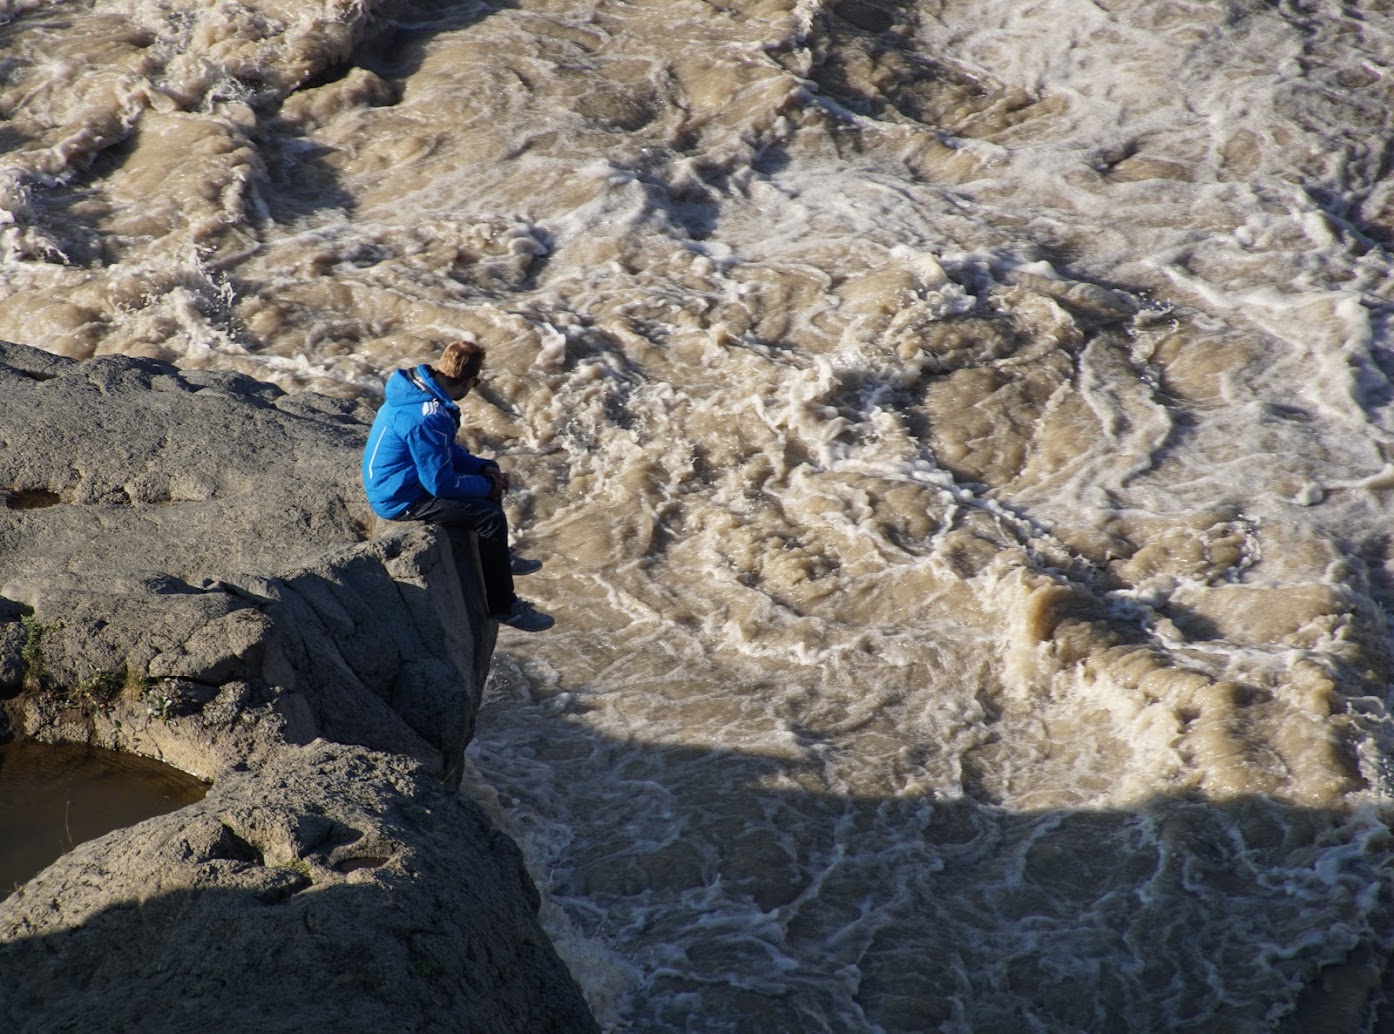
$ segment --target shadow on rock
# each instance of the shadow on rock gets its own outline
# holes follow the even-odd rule
[[[323,742],[284,754],[261,771],[227,775],[200,803],[84,844],[0,905],[0,1027],[8,1031],[96,1030],[205,1031],[360,1031],[583,1032],[597,1030],[576,987],[534,917],[537,897],[516,849],[477,807],[451,793],[406,760]]]

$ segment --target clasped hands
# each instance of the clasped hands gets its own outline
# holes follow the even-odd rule
[[[496,466],[489,466],[482,471],[483,476],[487,478],[490,484],[489,498],[498,502],[510,488],[511,484],[509,476]]]

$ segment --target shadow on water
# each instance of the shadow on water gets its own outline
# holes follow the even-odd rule
[[[1394,1028],[1394,980],[1387,968],[1394,941],[1394,850],[1382,816],[1369,811],[1313,809],[1253,796],[1221,801],[1162,795],[1131,808],[1015,811],[986,798],[934,799],[893,778],[877,791],[837,793],[818,766],[836,761],[837,744],[810,731],[798,753],[677,745],[606,736],[587,726],[585,697],[541,698],[502,691],[487,701],[471,755],[502,800],[518,835],[546,853],[548,891],[581,933],[638,963],[645,976],[620,1009],[626,1031],[1051,1031],[1225,1031],[1282,1034],[1381,1034]],[[235,1029],[285,1029],[256,1014],[251,987],[293,959],[356,950],[324,934],[323,922],[342,932],[383,904],[384,887],[362,886],[278,896],[231,890],[158,894],[81,917],[80,926],[0,943],[0,1016],[23,1032],[26,1004],[47,993],[79,1029],[130,1029],[159,1014],[161,1030],[200,1031],[229,995],[251,1003]],[[306,1011],[337,1031],[392,1029],[387,999],[358,983],[351,958],[342,972],[319,972],[305,984]],[[239,954],[236,967],[214,965],[173,987],[161,974],[190,972],[180,960],[224,957],[247,906],[301,909],[306,921],[275,926],[277,940]],[[104,946],[140,946],[142,980],[106,981],[99,963]]]
[[[460,3],[456,0],[419,0],[399,6],[392,17],[375,23],[374,28],[344,60],[327,65],[300,86],[294,94],[328,87],[345,79],[357,69],[365,69],[388,83],[394,95],[386,104],[397,104],[408,78],[421,67],[430,40],[443,33],[465,29],[481,21],[499,9],[515,6],[512,2]],[[280,223],[324,210],[353,210],[355,197],[343,187],[331,160],[332,149],[315,144],[293,120],[270,118],[257,132],[257,146],[266,164],[271,189],[263,193],[268,214]]]
[[[360,45],[350,59],[350,66],[363,67],[388,80],[404,80],[418,71],[424,60],[427,44],[438,35],[467,28],[499,11],[520,7],[516,0],[478,0],[462,3],[457,0],[413,0],[397,8],[395,17],[384,24],[384,29]]]
[[[803,1031],[1242,1031],[1299,1034],[1394,1030],[1394,980],[1387,968],[1394,941],[1394,850],[1381,817],[1371,812],[1311,809],[1254,796],[1222,801],[1161,795],[1129,809],[1011,810],[987,800],[942,799],[894,790],[861,796],[790,789],[821,781],[789,758],[732,750],[614,741],[587,729],[577,705],[494,698],[481,713],[473,757],[520,835],[543,854],[550,894],[578,930],[642,965],[645,975],[621,1010],[624,1030]]]
[[[1255,796],[1222,802],[1160,797],[1131,809],[1016,812],[986,802],[883,795],[858,796],[793,789],[787,759],[746,752],[614,740],[595,734],[571,711],[497,699],[482,712],[478,763],[527,835],[565,824],[574,834],[549,871],[550,893],[582,932],[639,961],[647,975],[626,1006],[622,1030],[799,1031],[1214,1031],[1349,1034],[1391,1030],[1389,958],[1394,920],[1389,874],[1394,854],[1377,816],[1290,806]],[[37,994],[48,994],[78,1029],[131,1029],[158,1015],[160,1030],[198,1031],[231,1000],[247,1006],[235,1029],[279,1029],[248,991],[292,960],[340,953],[348,961],[307,975],[302,1012],[344,1032],[392,1029],[388,989],[356,983],[352,916],[382,908],[383,886],[338,887],[266,899],[250,889],[156,894],[81,918],[80,925],[0,944],[0,974],[25,974],[24,980],[0,979],[0,1014],[20,1024]],[[305,922],[276,925],[278,940],[168,987],[161,974],[189,974],[188,958],[224,958],[249,906],[304,911]],[[141,980],[106,981],[96,958],[139,945]],[[508,741],[509,726],[531,725],[529,748]],[[324,936],[325,921],[349,939]]]

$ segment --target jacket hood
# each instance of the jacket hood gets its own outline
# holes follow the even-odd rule
[[[389,378],[385,387],[386,402],[393,406],[414,406],[435,399],[448,409],[458,411],[458,407],[436,383],[430,375],[428,366],[423,364],[412,369],[397,369]]]

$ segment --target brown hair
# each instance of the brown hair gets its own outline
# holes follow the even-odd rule
[[[453,380],[462,381],[479,377],[486,355],[484,347],[472,341],[453,341],[445,347],[440,358],[435,365],[436,371]]]

